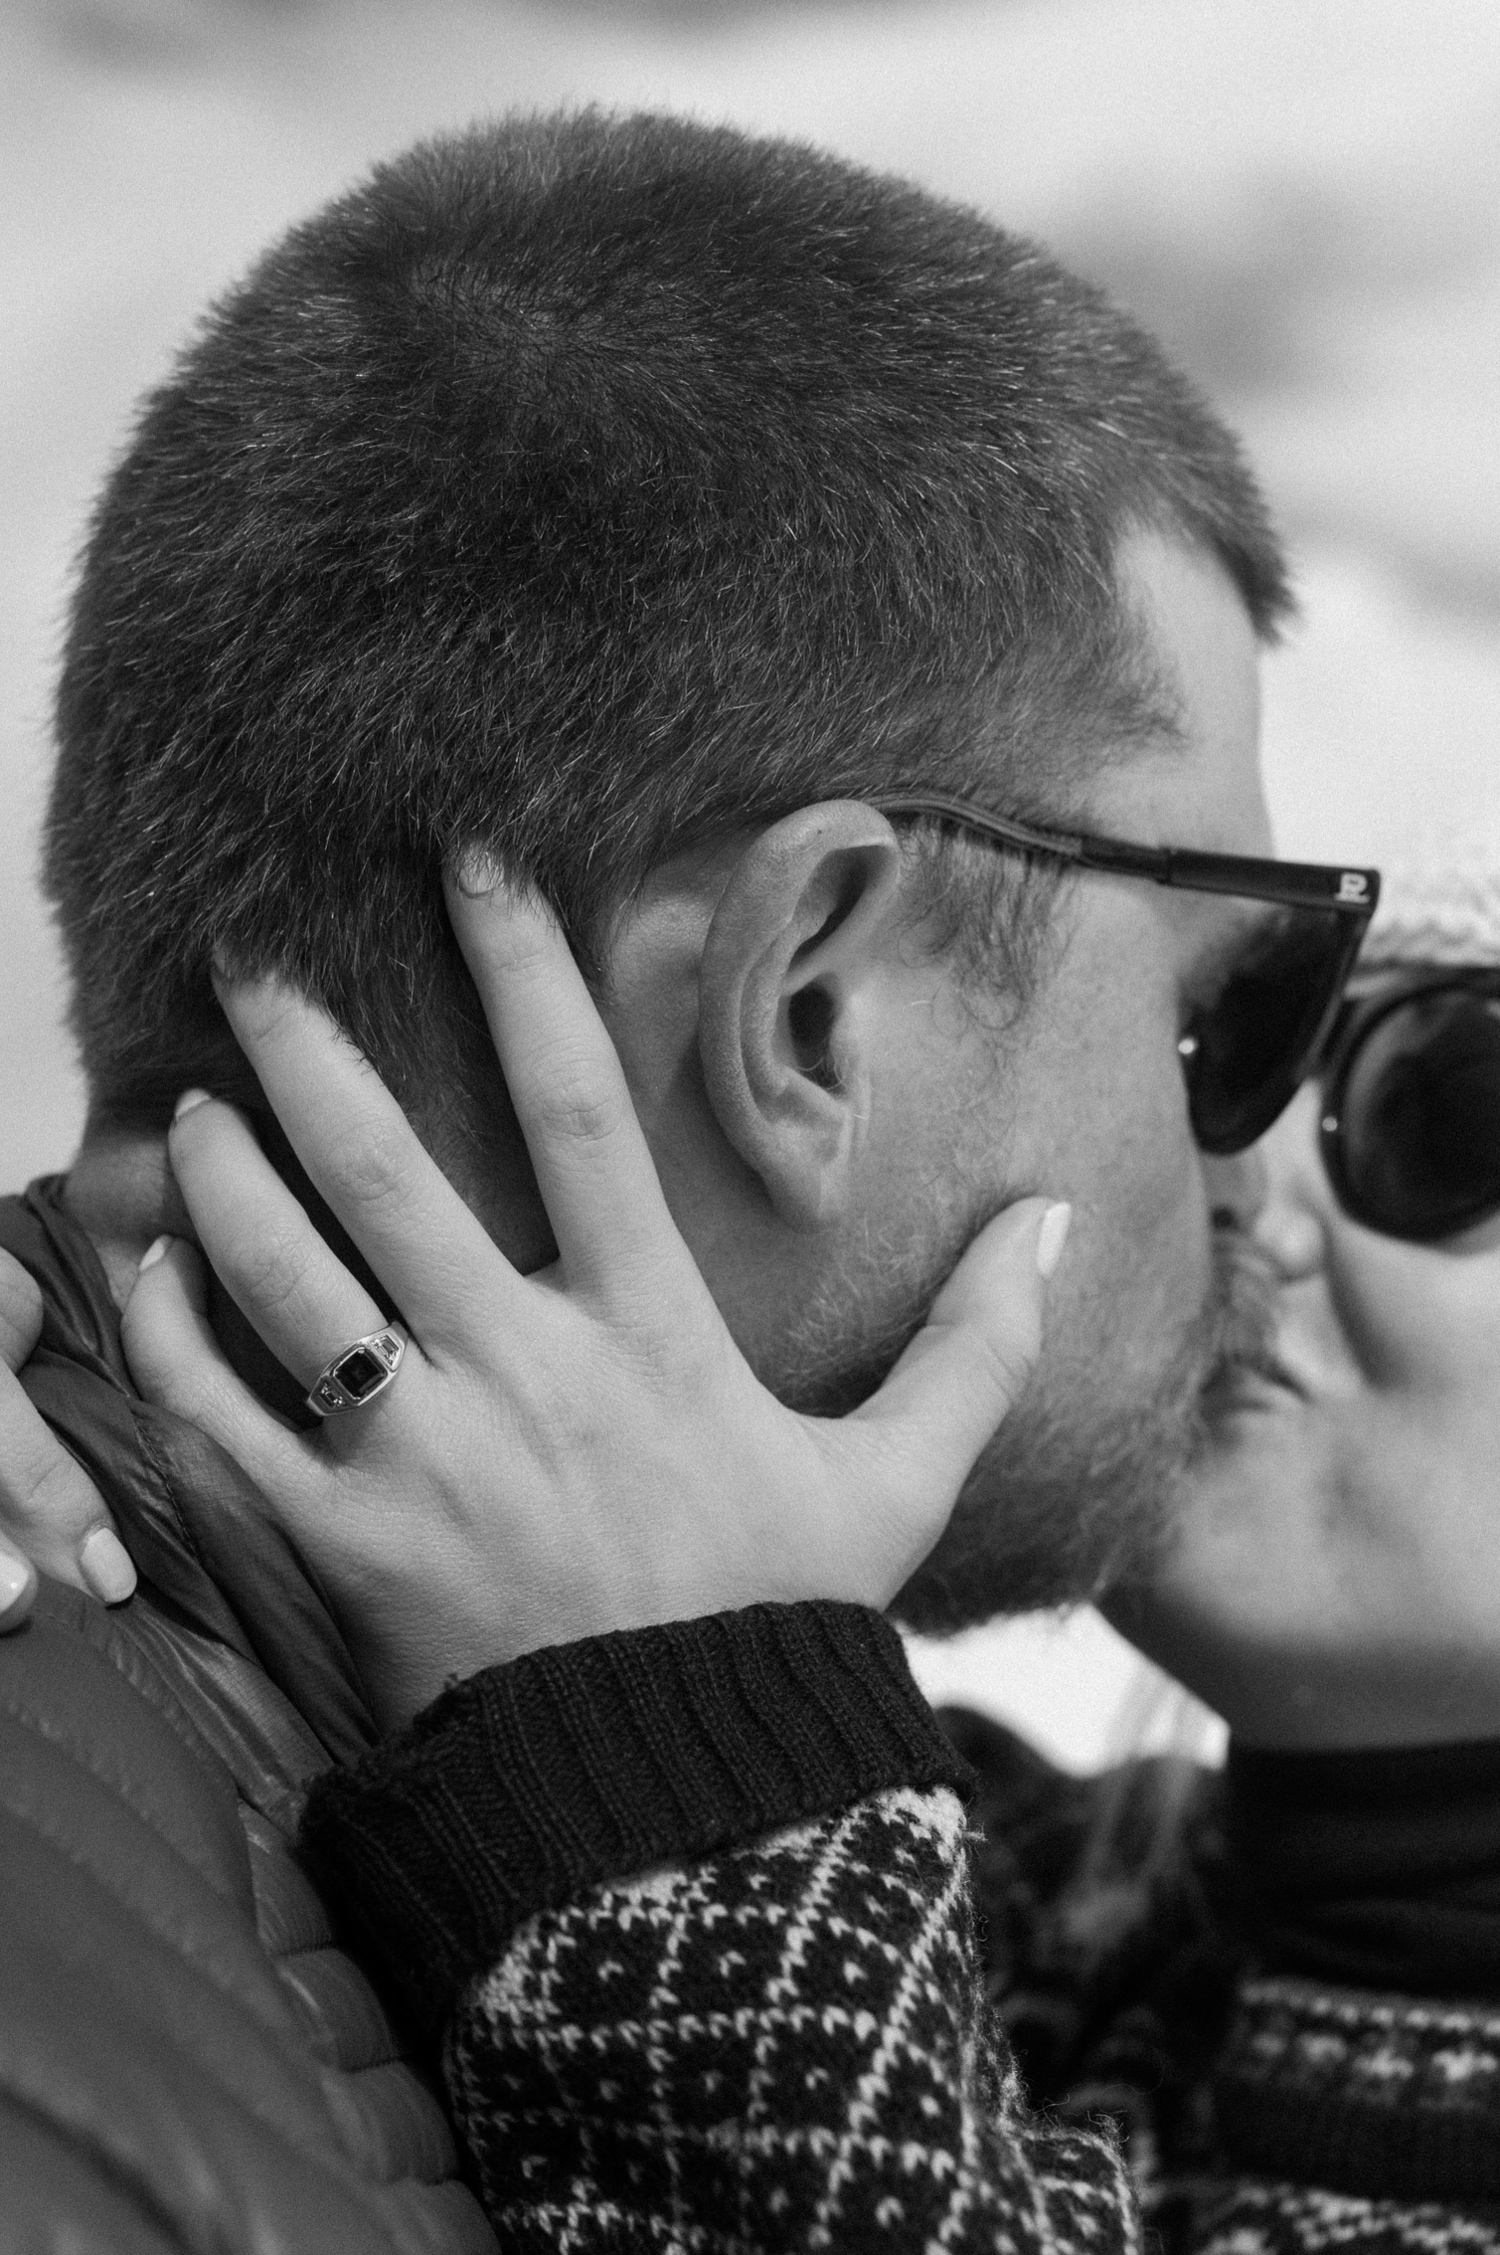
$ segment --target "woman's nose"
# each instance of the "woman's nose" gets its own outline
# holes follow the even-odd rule
[[[1262,1144],[1229,1157],[1204,1156],[1202,1162],[1213,1224],[1217,1228],[1230,1228],[1248,1235],[1254,1228],[1267,1196],[1267,1173]]]
[[[1265,1193],[1252,1227],[1255,1240],[1287,1282],[1315,1273],[1325,1257],[1325,1218],[1331,1196],[1317,1148],[1318,1090],[1306,1086],[1257,1147],[1264,1172]]]

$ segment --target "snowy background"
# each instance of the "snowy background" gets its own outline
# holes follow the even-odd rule
[[[1266,762],[1283,851],[1380,861],[1429,836],[1500,826],[1500,8],[1483,0],[812,0],[803,6],[633,0],[0,0],[0,1060],[0,1139],[11,1183],[66,1161],[82,1122],[79,1085],[61,1032],[59,963],[33,881],[48,756],[47,701],[70,560],[91,493],[122,437],[133,399],[161,370],[198,310],[282,226],[417,135],[489,110],[573,100],[661,105],[803,136],[965,199],[1046,240],[1155,327],[1246,435],[1297,554],[1305,624],[1269,670]],[[1013,1717],[1062,1758],[1088,1766],[1143,1735],[1213,1731],[1169,1704],[1094,1617],[983,1633],[918,1657],[927,1683]]]

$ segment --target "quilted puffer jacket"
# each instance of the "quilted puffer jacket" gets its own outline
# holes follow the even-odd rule
[[[293,1851],[299,1809],[311,1778],[374,1736],[340,1635],[289,1547],[263,1519],[235,1467],[196,1430],[145,1404],[132,1390],[105,1276],[88,1240],[61,1212],[56,1179],[0,1203],[0,1239],[37,1277],[46,1299],[46,1329],[25,1379],[35,1403],[106,1495],[142,1575],[137,1596],[116,1611],[48,1584],[28,1626],[0,1642],[0,2248],[13,2255],[476,2255],[497,2245],[472,2194],[457,2178],[454,2139],[431,2087],[407,2061],[365,1972],[336,1944],[324,1906]]]

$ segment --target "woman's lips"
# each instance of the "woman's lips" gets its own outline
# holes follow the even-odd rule
[[[1265,1364],[1245,1374],[1249,1384],[1281,1394],[1290,1394],[1302,1401],[1309,1399],[1306,1387],[1289,1367],[1278,1359],[1272,1358]]]
[[[1302,1403],[1310,1400],[1310,1390],[1294,1366],[1275,1351],[1248,1361],[1232,1365],[1212,1391],[1208,1404],[1210,1416],[1222,1416],[1240,1409],[1276,1406],[1290,1398]]]

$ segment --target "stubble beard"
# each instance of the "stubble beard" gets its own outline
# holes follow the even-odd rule
[[[1274,1286],[1265,1260],[1238,1228],[1214,1229],[1210,1281],[1203,1306],[1184,1327],[1152,1384],[1124,1405],[1099,1406],[1108,1390],[1075,1385],[1063,1401],[1041,1372],[979,1457],[939,1542],[896,1599],[891,1611],[906,1625],[925,1634],[946,1635],[1004,1615],[1071,1607],[1098,1599],[1107,1590],[1148,1582],[1171,1548],[1179,1518],[1179,1498],[1239,1373],[1268,1362],[1274,1311]],[[807,1311],[787,1342],[798,1364],[775,1389],[794,1406],[826,1415],[840,1415],[873,1392],[922,1321],[953,1260],[945,1255],[940,1275],[911,1279],[856,1340],[848,1336],[848,1298],[831,1291],[820,1310]],[[832,1309],[843,1298],[843,1334]]]

